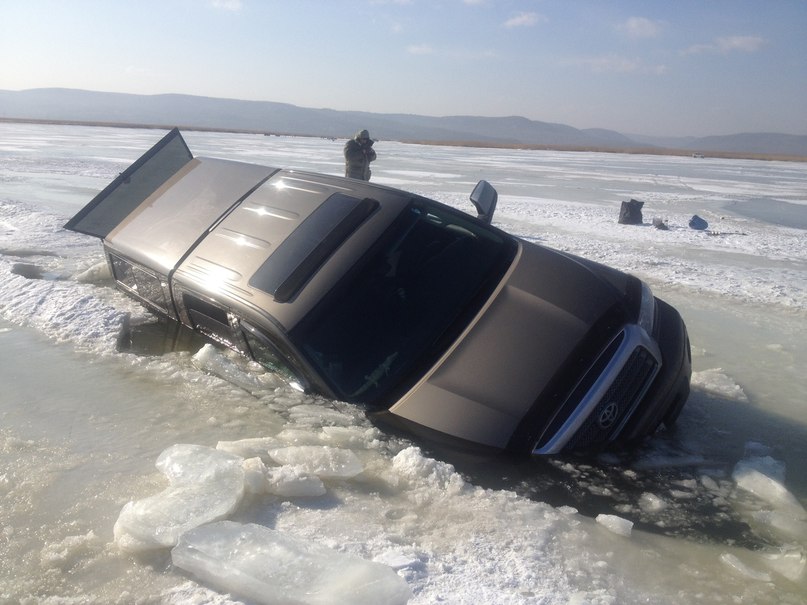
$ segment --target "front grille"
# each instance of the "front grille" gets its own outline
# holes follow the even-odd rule
[[[532,451],[536,454],[556,454],[562,451],[580,450],[597,446],[616,439],[620,434],[641,402],[661,367],[661,352],[656,342],[636,324],[628,324],[602,351],[594,361],[579,378],[550,421],[545,423],[540,435],[534,442]]]
[[[635,410],[656,372],[659,364],[652,354],[644,347],[640,346],[634,350],[621,370],[595,408],[588,416],[563,449],[568,450],[586,449],[602,445],[616,436]]]

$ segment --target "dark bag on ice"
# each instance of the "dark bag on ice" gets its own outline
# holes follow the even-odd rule
[[[628,200],[621,203],[621,208],[618,222],[621,224],[626,224],[635,225],[642,224],[643,220],[642,213],[643,202],[633,199]]]
[[[708,224],[706,220],[703,219],[697,215],[693,215],[688,224],[690,228],[698,230],[704,230],[708,228]]]

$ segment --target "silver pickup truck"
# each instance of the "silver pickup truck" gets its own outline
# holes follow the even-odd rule
[[[370,414],[426,438],[538,454],[600,449],[629,443],[674,423],[689,395],[691,361],[686,327],[676,309],[654,297],[648,286],[636,278],[594,262],[524,241],[490,225],[498,194],[482,180],[471,195],[476,217],[411,193],[357,180],[210,158],[194,157],[176,128],[112,182],[64,226],[68,229],[100,238],[117,286],[161,315],[181,323],[279,373],[297,388],[365,406]]]

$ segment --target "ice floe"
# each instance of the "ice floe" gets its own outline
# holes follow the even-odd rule
[[[747,516],[749,523],[760,531],[786,543],[803,544],[807,543],[807,511],[793,494],[785,485],[785,468],[783,463],[768,455],[751,455],[736,463],[732,477],[739,491],[754,495],[755,500],[751,502],[744,501],[742,508]]]
[[[277,442],[271,438],[252,438],[233,442],[219,442],[217,449],[196,445],[181,444],[170,447],[159,456],[156,465],[169,481],[169,486],[159,494],[125,504],[114,527],[115,542],[121,550],[132,553],[175,547],[172,553],[174,564],[216,587],[268,604],[383,603],[405,603],[411,594],[407,584],[388,566],[335,552],[320,545],[255,524],[243,525],[223,520],[233,513],[245,494],[270,494],[288,498],[317,497],[327,493],[323,479],[348,479],[362,472],[362,464],[352,451],[326,446],[296,446],[263,449]],[[280,465],[268,467],[258,454],[263,454]],[[58,553],[49,555],[49,560],[58,560]]]
[[[266,605],[403,605],[413,595],[407,584],[389,566],[340,553],[326,547],[285,534],[260,525],[224,521],[206,525],[185,533],[171,553],[174,565],[192,573],[204,583]]]
[[[244,494],[244,472],[241,458],[212,448],[193,445],[176,445],[163,452],[157,462],[157,467],[166,475],[170,484],[165,490],[152,496],[127,503],[122,510],[114,527],[115,541],[122,550],[135,552],[172,547],[184,532],[203,524],[224,518],[234,511]]]
[[[596,522],[612,532],[621,536],[630,537],[634,523],[628,520],[615,515],[607,514],[600,514],[595,518]]]

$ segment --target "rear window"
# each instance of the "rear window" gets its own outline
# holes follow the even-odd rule
[[[125,218],[146,199],[193,158],[178,129],[174,129],[114,180],[64,226],[68,229],[93,236],[104,238]]]

